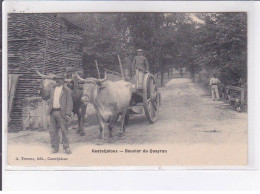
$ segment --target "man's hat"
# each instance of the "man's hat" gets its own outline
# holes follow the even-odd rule
[[[138,49],[137,52],[143,52],[143,50],[142,49]]]

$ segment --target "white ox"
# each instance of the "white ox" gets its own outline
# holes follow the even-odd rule
[[[83,94],[81,100],[84,104],[92,103],[96,111],[97,118],[99,123],[100,133],[99,137],[102,144],[104,141],[104,129],[105,125],[104,122],[109,123],[108,127],[109,131],[109,143],[112,139],[112,132],[113,126],[117,119],[119,114],[122,116],[121,123],[120,135],[124,134],[127,120],[129,119],[128,110],[132,94],[132,84],[123,80],[114,82],[107,80],[107,76],[103,79],[89,78],[83,79],[76,74],[79,80],[84,81],[83,88]]]

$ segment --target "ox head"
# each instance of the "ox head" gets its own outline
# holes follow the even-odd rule
[[[51,88],[56,85],[56,81],[54,79],[55,75],[51,73],[47,75],[41,74],[37,69],[36,72],[42,79],[42,82],[40,88],[40,96],[41,96],[43,100],[48,100],[50,98]],[[64,79],[64,82],[71,82],[72,79]]]
[[[77,73],[75,73],[76,77],[81,81],[84,83],[83,86],[83,94],[81,99],[82,103],[86,104],[90,102],[93,103],[94,103],[96,98],[98,94],[98,92],[102,83],[106,81],[108,77],[107,76],[104,78],[103,79],[89,78],[84,79],[80,77]]]
[[[77,73],[80,77],[84,77],[84,73],[81,71],[74,71],[71,75],[71,79],[66,79],[66,81],[67,85],[70,89],[76,91],[74,90],[79,90],[81,89],[81,85],[78,84],[82,84],[82,81],[79,80],[76,75]]]

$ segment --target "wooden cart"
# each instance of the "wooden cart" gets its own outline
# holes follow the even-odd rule
[[[158,89],[155,78],[152,74],[148,73],[144,75],[144,77],[142,89],[135,89],[136,87],[134,84],[133,89],[132,97],[130,103],[130,114],[135,114],[142,113],[142,111],[138,112],[134,111],[135,107],[143,107],[147,119],[151,124],[156,122],[158,120],[159,114],[159,110],[161,102],[161,96]]]

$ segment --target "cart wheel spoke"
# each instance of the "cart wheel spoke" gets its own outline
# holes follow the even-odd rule
[[[153,107],[154,110],[157,111],[157,101],[156,101],[152,103]]]

